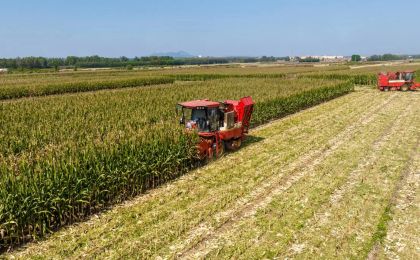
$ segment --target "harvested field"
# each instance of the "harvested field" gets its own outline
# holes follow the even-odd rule
[[[416,259],[420,257],[418,221],[419,217],[419,195],[418,174],[420,170],[419,154],[420,122],[419,92],[402,93],[398,92],[385,93],[365,88],[358,88],[355,92],[252,130],[247,143],[242,149],[165,185],[137,197],[101,214],[92,216],[90,220],[58,231],[44,241],[30,244],[5,256],[23,258],[184,258],[188,259],[207,258],[215,259],[226,258],[244,259],[255,258],[386,258]]]

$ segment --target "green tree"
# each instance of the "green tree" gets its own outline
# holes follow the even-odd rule
[[[356,62],[362,61],[361,60],[361,56],[360,55],[354,54],[353,56],[352,54],[351,61]]]

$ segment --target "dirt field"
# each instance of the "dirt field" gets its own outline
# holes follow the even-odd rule
[[[240,150],[148,193],[82,223],[63,229],[42,242],[30,244],[18,252],[14,252],[5,257],[34,258],[38,257],[55,258],[173,258],[195,259],[200,258],[281,258],[365,258],[420,259],[420,253],[420,192],[419,184],[420,168],[420,108],[419,104],[420,92],[381,92],[364,88],[353,93],[252,130],[248,144]]]

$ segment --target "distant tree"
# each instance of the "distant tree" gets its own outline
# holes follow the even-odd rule
[[[369,61],[387,61],[400,60],[405,59],[408,57],[406,56],[390,54],[385,54],[383,55],[373,55],[368,58]]]
[[[299,59],[299,62],[320,62],[320,59],[318,58],[311,57],[307,57],[303,59]]]
[[[368,60],[369,61],[381,61],[382,60],[382,56],[380,55],[373,55],[369,57]]]
[[[78,57],[72,56],[68,56],[65,60],[65,64],[68,65],[76,65],[78,61]]]
[[[356,62],[362,61],[361,60],[361,56],[356,54],[354,55],[353,56],[352,54],[351,61]]]
[[[272,56],[268,57],[266,56],[262,56],[259,60],[259,61],[264,62],[273,62],[277,60],[277,58]]]
[[[130,64],[126,66],[126,69],[129,70],[133,70],[133,66]]]
[[[382,57],[383,60],[385,61],[398,60],[403,59],[403,57],[398,55],[390,54],[384,54]]]

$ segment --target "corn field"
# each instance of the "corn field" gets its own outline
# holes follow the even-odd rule
[[[0,87],[0,100],[5,99],[9,99],[25,97],[42,96],[58,94],[92,91],[107,89],[112,89],[133,87],[153,85],[161,84],[174,83],[173,79],[165,77],[147,77],[149,78],[130,79],[106,81],[84,81],[55,84],[40,85],[14,86],[4,86]]]
[[[337,74],[333,73],[333,74],[328,73],[316,74],[313,73],[309,74],[305,74],[299,75],[299,77],[304,78],[322,79],[329,80],[327,79],[334,80],[348,80],[352,82],[357,85],[375,85],[377,81],[377,77],[376,74],[353,74],[355,75],[349,74]]]
[[[210,76],[196,75],[175,75],[148,79],[128,79],[124,81],[108,81],[104,84],[93,81],[85,84],[63,83],[64,89],[55,84],[38,87],[34,92],[28,92],[26,88],[9,88],[21,94],[0,94],[4,98],[32,95],[44,95],[102,89],[143,85],[143,87],[65,95],[50,96],[34,99],[19,99],[0,103],[0,251],[10,246],[36,239],[60,227],[83,219],[87,216],[112,204],[134,196],[182,174],[196,166],[195,147],[196,135],[186,135],[179,125],[175,110],[176,103],[192,99],[207,98],[215,100],[236,99],[250,94],[257,103],[251,123],[255,126],[353,91],[353,82],[335,79],[313,78],[288,79],[282,74]]]
[[[52,83],[50,82],[45,83],[43,79],[33,82],[22,81],[27,84],[22,85],[19,80],[15,80],[4,85],[0,86],[0,100],[26,97],[43,96],[58,94],[84,92],[108,89],[112,89],[136,87],[174,83],[175,80],[182,81],[200,81],[217,79],[230,78],[283,78],[287,76],[284,74],[236,74],[179,74],[178,75],[158,76],[148,76],[126,77],[122,78],[118,77],[115,79],[112,78],[107,80],[91,79],[64,81],[65,80]]]

